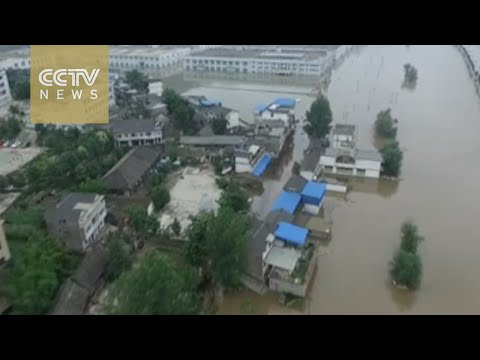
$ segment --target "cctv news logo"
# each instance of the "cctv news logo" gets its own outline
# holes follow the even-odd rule
[[[108,46],[98,45],[32,45],[30,49],[31,65],[30,77],[31,91],[31,122],[42,124],[108,124],[109,112],[109,55]]]
[[[61,88],[66,87],[70,87],[71,96],[73,100],[82,100],[82,96],[87,96],[92,100],[98,99],[98,89],[88,89],[87,94],[84,93],[84,89],[78,89],[78,87],[86,86],[89,88],[93,87],[101,69],[94,69],[90,72],[86,69],[59,69],[55,71],[52,69],[44,69],[39,73],[38,80],[41,85],[48,88],[45,89],[40,89],[40,100],[48,100],[51,94],[49,88],[55,85]],[[65,100],[65,89],[57,89],[54,95],[57,100]]]

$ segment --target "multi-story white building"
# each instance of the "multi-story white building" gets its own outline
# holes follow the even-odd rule
[[[161,69],[165,67],[181,64],[185,56],[191,53],[192,49],[190,46],[168,46],[152,45],[148,46],[126,45],[120,46],[110,46],[110,67],[114,69],[129,70],[135,69],[142,70],[152,70]]]
[[[2,107],[10,103],[12,100],[10,89],[7,77],[6,71],[0,69],[0,107]]]
[[[167,120],[163,115],[159,115],[157,119],[137,119],[117,121],[112,124],[112,131],[113,131],[116,143],[120,146],[132,147],[133,146],[152,145],[161,144],[163,139],[163,127]]]
[[[70,193],[65,197],[53,208],[49,209],[46,213],[46,222],[50,233],[55,236],[63,240],[68,248],[75,251],[83,252],[97,241],[101,232],[105,225],[105,219],[107,212],[104,196],[98,194],[76,193]]]
[[[335,46],[316,46],[294,45],[288,46],[266,45],[260,46],[228,46],[218,47],[192,53],[186,56],[184,60],[184,70],[191,71],[230,72],[237,73],[264,73],[280,75],[319,75],[335,62]]]

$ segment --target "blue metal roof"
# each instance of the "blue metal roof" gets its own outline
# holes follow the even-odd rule
[[[303,196],[316,199],[321,201],[324,197],[326,193],[326,184],[318,182],[310,181],[309,181],[304,188],[301,194]]]
[[[286,212],[290,214],[294,214],[300,204],[302,199],[300,193],[289,192],[284,191],[280,195],[273,206],[272,211],[280,210],[284,210]]]
[[[219,100],[211,99],[208,99],[204,100],[200,100],[200,103],[204,106],[210,107],[213,106],[221,106],[221,101]]]
[[[298,246],[304,246],[308,238],[309,230],[298,226],[283,222],[280,222],[277,226],[276,231],[275,229],[274,235],[278,238],[285,241]]]
[[[296,106],[297,101],[295,99],[291,98],[277,98],[272,104],[272,105],[276,105],[282,107],[292,108]]]
[[[263,175],[263,174],[266,170],[272,159],[272,157],[270,154],[266,153],[265,153],[255,167],[252,172],[253,175],[259,177]]]
[[[267,110],[270,105],[264,104],[260,104],[255,107],[255,112],[259,114],[260,114],[266,110]]]

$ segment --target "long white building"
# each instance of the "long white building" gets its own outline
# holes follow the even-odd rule
[[[191,71],[227,72],[240,73],[260,73],[282,75],[319,75],[334,63],[336,46],[327,46],[315,45],[311,46],[303,45],[289,45],[285,46],[269,45],[262,45],[260,46],[227,46],[212,48],[187,55],[184,60],[184,70]]]

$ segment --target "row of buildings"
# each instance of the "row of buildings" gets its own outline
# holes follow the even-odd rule
[[[296,296],[305,297],[311,281],[317,261],[318,243],[320,239],[329,240],[331,235],[330,223],[322,221],[318,225],[318,215],[322,207],[326,193],[326,184],[307,180],[296,174],[285,184],[283,192],[279,196],[264,221],[257,220],[253,230],[253,234],[247,246],[248,261],[247,262],[246,275],[243,279],[246,286],[260,293],[267,288],[275,292],[292,294]]]
[[[223,46],[204,50],[189,54],[184,58],[183,65],[185,71],[190,71],[201,72],[206,71],[211,72],[254,73],[273,74],[283,76],[287,76],[296,75],[317,76],[333,65],[335,61],[336,51],[340,46],[310,45],[257,45],[253,46]]]

